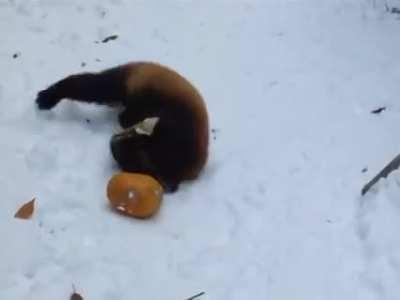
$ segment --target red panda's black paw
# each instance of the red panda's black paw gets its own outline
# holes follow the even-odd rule
[[[178,184],[168,184],[164,186],[164,189],[166,193],[173,193],[177,191],[178,189]]]
[[[164,191],[167,193],[173,193],[177,191],[179,186],[179,183],[175,181],[171,180],[163,180],[165,179],[158,177],[160,176],[156,176],[156,178],[160,183],[163,187]]]
[[[130,120],[126,110],[124,111],[118,115],[118,120],[121,127],[125,129],[133,125]]]
[[[54,107],[59,101],[60,100],[56,97],[54,95],[51,90],[47,89],[39,92],[37,97],[36,100],[37,105],[40,110],[48,110]]]

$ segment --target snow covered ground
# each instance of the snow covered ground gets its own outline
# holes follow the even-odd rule
[[[361,187],[400,151],[400,15],[386,11],[400,1],[368,0],[183,1],[79,0],[0,0],[0,153],[1,157],[0,184],[2,191],[0,206],[0,300],[42,300],[68,299],[74,285],[86,300],[185,299],[204,290],[203,299],[364,299],[398,299],[400,291],[400,172],[381,181],[364,197],[360,196]],[[178,193],[165,196],[161,210],[154,219],[141,221],[121,217],[109,209],[105,195],[106,182],[116,170],[108,149],[109,137],[118,130],[115,112],[110,109],[64,101],[52,112],[37,112],[34,103],[36,92],[64,76],[78,71],[95,71],[133,60],[155,60],[177,69],[198,87],[208,104],[213,134],[210,159],[204,174],[198,181],[183,185]],[[19,206],[33,197],[37,198],[37,208],[32,220],[23,221],[12,218]],[[100,42],[109,35],[118,35],[117,39],[104,43]],[[372,109],[387,107],[379,114],[371,114]]]

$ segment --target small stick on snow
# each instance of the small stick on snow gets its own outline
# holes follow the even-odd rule
[[[193,300],[205,294],[205,292],[201,292],[201,293],[195,295],[191,297],[186,299],[187,300]]]
[[[391,172],[399,168],[400,166],[400,154],[399,154],[377,174],[377,175],[362,188],[361,195],[363,195],[368,192],[370,188],[382,178],[386,178]]]

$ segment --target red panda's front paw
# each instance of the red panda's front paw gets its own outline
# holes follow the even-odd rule
[[[163,187],[164,191],[167,193],[173,193],[177,191],[179,186],[179,182],[172,180],[167,180],[155,174],[153,175]]]
[[[129,116],[126,110],[119,114],[118,118],[120,126],[125,129],[133,125],[129,119]]]
[[[55,96],[53,91],[51,89],[47,89],[39,92],[37,98],[36,97],[36,102],[38,106],[39,109],[44,110],[48,110],[54,107],[60,100],[59,98]]]

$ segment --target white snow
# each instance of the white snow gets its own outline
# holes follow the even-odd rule
[[[0,0],[0,113],[1,159],[0,184],[2,191],[0,210],[0,299],[19,300],[43,300],[68,299],[74,285],[86,300],[184,299],[204,291],[200,299],[325,299],[397,299],[400,294],[400,178],[398,171],[381,181],[364,197],[360,196],[361,187],[400,151],[400,15],[388,12],[384,5],[400,7],[400,1],[368,0],[246,0],[241,1],[125,0]],[[179,192],[165,196],[159,214],[147,221],[130,219],[115,213],[109,208],[105,190],[108,179],[117,171],[109,150],[109,139],[118,129],[115,110],[65,101],[50,112],[37,112],[34,102],[37,92],[64,76],[81,71],[96,71],[133,60],[154,60],[178,70],[198,87],[207,102],[213,130],[208,164],[201,179],[181,186]],[[13,219],[14,212],[33,197],[37,198],[35,215],[28,221]],[[369,112],[383,106],[388,109],[377,115]],[[117,34],[117,39],[102,44],[102,39]]]
[[[129,191],[128,194],[128,198],[131,199],[135,197],[135,192],[133,191]]]

